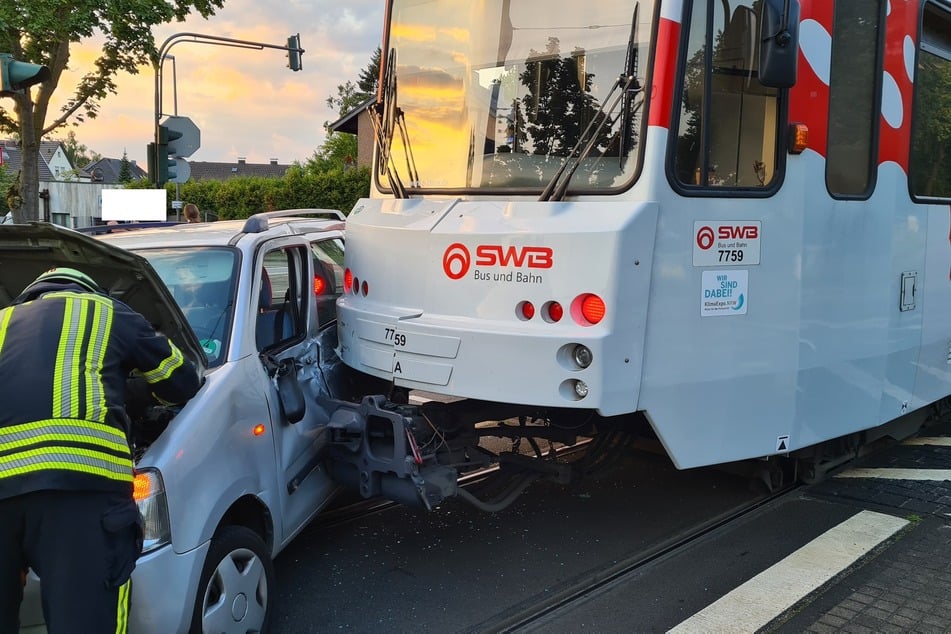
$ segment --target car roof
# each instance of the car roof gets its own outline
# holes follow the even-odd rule
[[[97,238],[125,249],[132,250],[147,248],[205,246],[225,246],[234,245],[246,239],[256,242],[261,238],[288,235],[300,235],[318,232],[344,230],[344,216],[339,212],[332,210],[300,209],[261,213],[244,220],[228,220],[205,223],[186,223],[151,227],[138,225],[128,230],[119,225],[97,228],[110,232]],[[331,215],[331,218],[307,217],[308,214]]]

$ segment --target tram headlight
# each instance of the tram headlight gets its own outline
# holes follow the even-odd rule
[[[587,384],[582,380],[576,380],[574,383],[574,391],[580,400],[581,399],[585,398],[588,394],[589,389]]]
[[[593,353],[588,347],[581,344],[577,344],[572,351],[572,357],[575,363],[582,369],[589,367],[593,359]]]

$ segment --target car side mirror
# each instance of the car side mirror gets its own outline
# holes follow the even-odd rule
[[[298,376],[297,366],[294,358],[280,359],[276,375],[277,386],[281,408],[289,423],[298,423],[303,417],[306,410],[306,404]]]

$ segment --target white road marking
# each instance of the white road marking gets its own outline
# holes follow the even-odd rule
[[[951,470],[943,469],[916,469],[894,468],[853,468],[838,474],[835,478],[870,478],[900,480],[935,481],[951,480]]]
[[[942,446],[951,446],[951,437],[919,437],[907,440],[902,443],[905,445],[913,445]]]
[[[757,575],[706,608],[674,627],[670,632],[752,632],[764,626],[803,598],[847,568],[865,554],[909,523],[903,519],[870,511],[862,511],[821,535],[770,568]]]
[[[868,468],[852,468],[836,475],[837,478],[868,478],[921,481],[940,481],[951,480],[951,470],[943,469]],[[911,446],[951,446],[951,437],[919,437],[906,440],[901,444]]]
[[[410,403],[415,404],[422,404],[427,403],[433,400],[428,398],[414,395],[410,395],[408,399]]]

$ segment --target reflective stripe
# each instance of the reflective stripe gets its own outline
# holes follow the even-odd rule
[[[2,355],[2,351],[7,329],[15,307],[10,307],[0,312],[0,355]]]
[[[110,333],[113,313],[110,307],[101,302],[96,302],[94,306],[92,326],[88,351],[86,357],[87,361],[86,372],[86,393],[87,411],[84,417],[96,421],[105,421],[107,410],[104,388],[101,375]]]
[[[25,435],[36,430],[43,432],[68,433],[75,431],[85,435],[90,434],[105,439],[116,439],[125,441],[126,437],[122,431],[106,424],[76,419],[57,418],[37,421],[4,427],[0,427],[0,442],[6,442],[5,435]]]
[[[30,446],[51,442],[82,443],[99,446],[124,456],[131,456],[126,436],[117,430],[106,425],[77,420],[61,419],[53,419],[12,426],[0,429],[0,454],[11,453]]]
[[[163,360],[156,369],[141,373],[148,383],[153,384],[169,378],[176,369],[183,365],[184,358],[179,349],[170,341],[168,341],[171,351],[170,356]]]
[[[128,580],[118,588],[118,594],[116,620],[116,634],[124,634],[127,632],[129,611],[131,579]]]
[[[104,421],[108,412],[101,375],[112,325],[113,307],[111,300],[93,294],[65,291],[45,294],[41,299],[65,299],[63,323],[54,370],[52,416],[57,417],[77,418],[81,416],[98,421]],[[88,329],[89,333],[88,351],[82,354]],[[85,394],[85,403],[81,402],[80,397]]]
[[[53,399],[52,413],[53,417],[69,417],[70,397],[68,377],[70,369],[67,365],[67,359],[71,358],[69,354],[69,345],[74,318],[73,314],[74,304],[68,300],[64,303],[64,313],[62,327],[59,340],[54,368],[53,387]]]
[[[43,447],[6,456],[0,456],[0,479],[38,471],[57,470],[68,470],[100,476],[115,480],[132,482],[133,478],[133,466],[131,458],[119,458],[97,451],[72,447]]]

